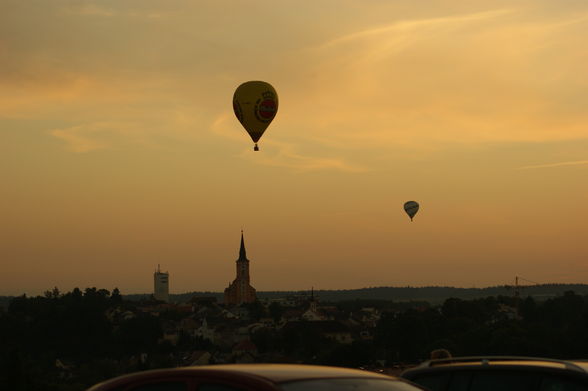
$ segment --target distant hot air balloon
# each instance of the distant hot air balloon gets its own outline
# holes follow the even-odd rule
[[[274,88],[268,83],[261,81],[249,81],[242,84],[236,89],[233,99],[233,106],[236,117],[251,137],[255,144],[254,148],[255,152],[259,150],[257,143],[277,113],[278,107],[278,97]]]
[[[419,204],[415,201],[409,201],[404,204],[404,209],[409,216],[412,222],[414,216],[415,216],[418,211],[419,207]]]

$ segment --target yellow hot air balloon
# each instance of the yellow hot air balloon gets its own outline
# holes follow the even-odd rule
[[[249,81],[240,85],[236,90],[233,97],[233,106],[235,114],[242,125],[249,134],[255,144],[254,148],[255,152],[259,150],[257,143],[277,113],[278,107],[278,97],[274,88],[268,83],[261,81]]]

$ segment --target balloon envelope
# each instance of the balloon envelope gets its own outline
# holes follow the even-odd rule
[[[249,81],[240,85],[236,90],[233,97],[233,106],[235,114],[237,118],[256,144],[266,129],[272,121],[276,114],[278,109],[278,97],[274,88],[268,83],[261,81]]]
[[[405,212],[410,216],[411,221],[418,211],[419,207],[419,204],[415,201],[409,201],[404,204],[404,208]]]

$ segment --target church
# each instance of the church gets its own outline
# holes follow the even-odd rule
[[[246,256],[246,252],[244,242],[243,231],[241,231],[241,242],[239,254],[239,257],[236,261],[236,277],[232,283],[224,290],[224,305],[239,305],[245,303],[251,303],[256,301],[256,291],[250,284],[249,261]]]

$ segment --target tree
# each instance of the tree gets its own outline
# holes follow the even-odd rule
[[[269,313],[275,323],[279,323],[280,320],[284,311],[283,307],[277,302],[272,302],[269,306]]]
[[[266,315],[266,310],[262,303],[258,300],[255,300],[255,301],[251,303],[245,304],[244,305],[249,311],[251,317],[253,321],[258,321],[263,317]]]
[[[48,290],[44,292],[45,297],[50,299],[52,298],[56,299],[60,297],[61,295],[59,289],[56,287],[54,287],[53,290],[50,291]]]
[[[116,287],[115,287],[112,292],[112,294],[110,298],[110,300],[114,305],[118,305],[122,303],[122,297],[118,288]]]

